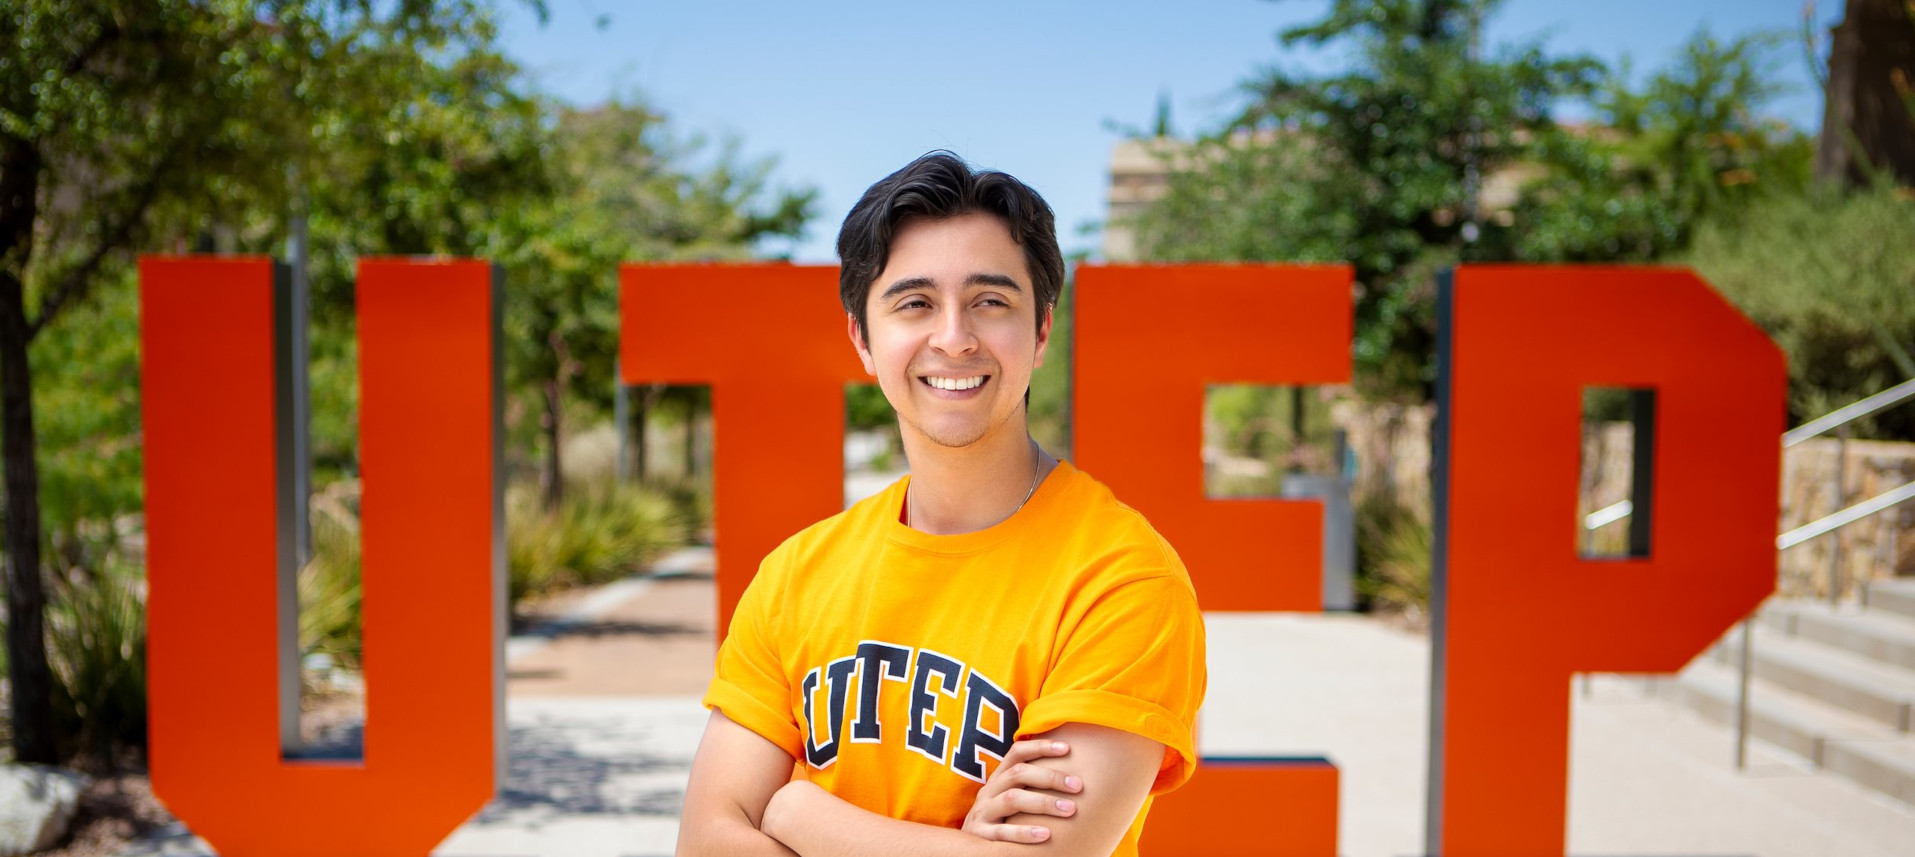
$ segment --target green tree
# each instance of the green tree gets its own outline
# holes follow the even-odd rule
[[[1460,262],[1653,261],[1685,250],[1701,222],[1730,216],[1772,193],[1799,193],[1807,185],[1812,144],[1805,134],[1762,116],[1778,89],[1774,68],[1781,39],[1765,33],[1724,42],[1698,32],[1672,64],[1637,84],[1627,65],[1613,72],[1585,57],[1549,55],[1536,43],[1473,48],[1474,31],[1501,3],[1460,0],[1337,0],[1323,20],[1282,33],[1285,44],[1338,45],[1350,50],[1350,68],[1327,76],[1268,70],[1245,85],[1252,102],[1237,119],[1185,149],[1165,148],[1172,169],[1168,190],[1136,223],[1141,247],[1157,260],[1346,261],[1356,268],[1356,386],[1369,395],[1422,397],[1432,376],[1434,278],[1439,270]],[[1583,104],[1593,118],[1575,126],[1557,122],[1558,109]]]
[[[50,763],[58,755],[45,644],[40,470],[36,442],[30,346],[138,249],[182,245],[187,236],[207,235],[229,244],[247,240],[248,212],[285,212],[293,177],[322,175],[333,142],[387,98],[411,91],[390,89],[395,56],[456,64],[492,39],[484,6],[472,0],[386,4],[365,0],[254,3],[237,0],[22,0],[0,18],[0,42],[8,45],[0,70],[0,433],[4,434],[7,640],[15,758]]]
[[[562,423],[568,399],[585,404],[587,413],[602,416],[609,410],[619,331],[617,269],[624,262],[751,259],[768,238],[800,236],[814,206],[815,190],[773,187],[774,158],[745,159],[738,141],[725,141],[712,156],[703,138],[675,139],[663,116],[638,101],[616,101],[592,109],[552,108],[547,170],[553,191],[538,204],[500,214],[484,254],[505,264],[510,287],[506,306],[508,383],[538,402],[543,451],[542,483],[548,508],[556,508],[562,497]],[[636,422],[662,402],[689,409],[701,396],[691,388],[661,388],[638,398]]]
[[[1723,42],[1702,30],[1690,38],[1674,62],[1638,86],[1631,83],[1629,64],[1607,74],[1589,99],[1593,119],[1579,128],[1556,131],[1537,137],[1520,198],[1494,252],[1499,257],[1540,262],[1639,262],[1661,260],[1688,247],[1699,225],[1713,218],[1731,218],[1763,198],[1803,194],[1809,184],[1814,142],[1804,133],[1762,113],[1782,88],[1775,71],[1783,41],[1779,34],[1758,33]]]
[[[493,258],[522,211],[543,207],[559,187],[551,167],[550,106],[533,92],[520,70],[503,56],[487,18],[479,16],[465,23],[458,50],[435,51],[408,42],[405,32],[371,32],[355,37],[355,60],[324,69],[325,85],[341,93],[313,116],[309,160],[299,179],[310,245],[312,455],[317,478],[357,471],[357,400],[354,284],[359,260],[369,256],[428,255]],[[240,247],[271,254],[285,237],[284,216],[272,209],[245,213]],[[509,272],[507,290],[518,287]]]
[[[1157,260],[1346,261],[1354,265],[1357,285],[1355,354],[1361,386],[1373,393],[1420,396],[1431,379],[1427,357],[1433,342],[1432,283],[1436,270],[1462,259],[1481,259],[1501,224],[1480,221],[1473,207],[1479,178],[1521,163],[1536,136],[1554,131],[1553,107],[1564,96],[1593,90],[1599,67],[1590,59],[1550,57],[1536,44],[1501,47],[1473,58],[1476,5],[1493,12],[1498,2],[1474,4],[1460,0],[1336,0],[1323,20],[1281,33],[1282,43],[1346,47],[1353,58],[1347,71],[1308,76],[1273,67],[1244,84],[1252,102],[1232,123],[1199,141],[1173,172],[1167,195],[1143,213],[1136,227],[1146,256]]]

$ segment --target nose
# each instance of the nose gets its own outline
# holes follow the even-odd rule
[[[941,309],[937,319],[937,325],[930,338],[930,346],[943,354],[953,356],[966,355],[976,350],[979,342],[972,328],[972,320],[962,305],[955,302]]]

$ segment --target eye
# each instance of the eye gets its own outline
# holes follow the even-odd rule
[[[914,296],[906,299],[898,305],[897,309],[904,310],[926,308],[930,308],[930,303],[922,297]]]

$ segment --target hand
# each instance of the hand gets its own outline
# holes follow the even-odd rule
[[[1076,810],[1074,802],[1035,790],[1040,789],[1074,794],[1083,790],[1080,778],[1028,762],[1034,759],[1067,755],[1069,748],[1063,741],[1027,740],[1015,743],[975,797],[962,829],[983,839],[1031,844],[1047,841],[1051,830],[1042,826],[1006,824],[1005,820],[1020,813],[1052,816],[1061,818],[1071,816]]]
[[[768,802],[758,825],[760,831],[776,839],[778,830],[795,816],[805,812],[800,806],[809,795],[800,793],[806,790],[821,790],[816,784],[804,779],[795,779],[786,783],[775,791]]]

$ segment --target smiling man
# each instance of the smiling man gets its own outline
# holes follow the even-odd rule
[[[1152,797],[1182,784],[1196,765],[1192,726],[1205,689],[1203,622],[1183,563],[1143,518],[1088,475],[1046,454],[1027,433],[1028,386],[1049,345],[1053,310],[1065,274],[1050,208],[1034,191],[1008,174],[973,171],[956,156],[938,151],[872,185],[848,215],[840,232],[841,288],[850,342],[896,412],[911,474],[883,492],[793,536],[766,558],[736,609],[705,704],[713,710],[692,768],[677,848],[680,855],[874,855],[1005,854],[1133,855]]]

